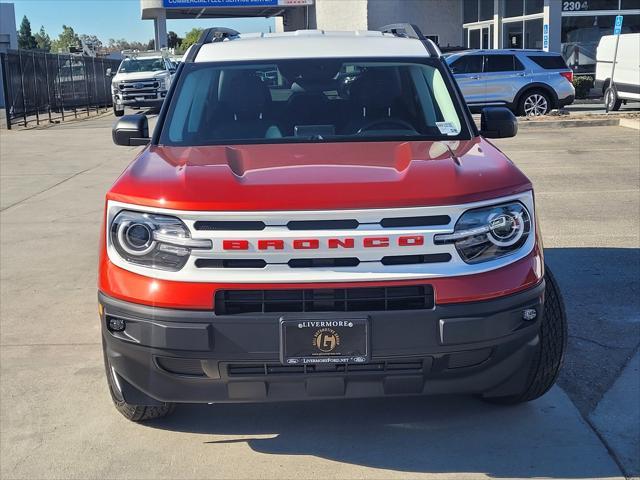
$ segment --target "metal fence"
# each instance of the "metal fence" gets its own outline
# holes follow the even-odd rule
[[[119,60],[98,58],[76,55],[52,54],[28,50],[10,51],[1,54],[2,70],[7,126],[10,130],[12,125],[26,125],[30,122],[36,123],[60,121],[83,114],[89,115],[92,111],[110,107],[112,103],[110,80],[106,75],[107,68],[118,69]]]

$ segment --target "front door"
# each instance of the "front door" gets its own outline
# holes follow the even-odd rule
[[[462,56],[451,64],[450,67],[467,103],[471,105],[484,103],[485,91],[485,83],[483,79],[483,55],[479,54],[469,54]]]
[[[485,54],[484,68],[485,94],[486,103],[493,104],[499,104],[512,103],[516,95],[525,85],[528,81],[523,64],[512,54]]]

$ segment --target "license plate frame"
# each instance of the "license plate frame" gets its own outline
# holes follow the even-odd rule
[[[366,316],[334,319],[280,318],[280,360],[283,365],[328,364],[364,364],[370,362],[370,318]]]

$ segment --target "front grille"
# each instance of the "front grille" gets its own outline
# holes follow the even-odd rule
[[[197,268],[228,268],[232,269],[253,268],[261,269],[266,267],[267,265],[266,261],[259,259],[198,259],[194,262]]]
[[[326,289],[268,290],[219,290],[215,296],[215,311],[217,315],[229,315],[259,313],[353,312],[364,311],[388,311],[433,309],[434,303],[434,297],[432,285],[417,285],[416,286]]]
[[[381,261],[382,264],[387,266],[394,265],[428,264],[433,263],[438,263],[449,262],[452,258],[449,253],[441,253],[439,254],[413,255],[399,256],[390,256],[384,257]]]
[[[360,225],[358,221],[354,219],[355,220],[326,220],[304,221],[292,221],[288,222],[287,227],[288,229],[293,231],[314,230],[330,230],[334,229],[339,230],[356,229]]]
[[[118,86],[124,100],[137,99],[137,98],[152,99],[156,99],[160,84],[158,80],[152,79],[145,79],[141,80],[124,80]]]
[[[126,80],[122,81],[119,85],[120,89],[134,89],[155,88],[159,88],[159,81],[152,79],[144,79],[142,80]]]
[[[256,364],[229,364],[227,367],[227,374],[231,377],[239,377],[243,376],[247,377],[266,376],[289,375],[330,374],[390,373],[399,374],[408,372],[417,373],[424,371],[424,363],[422,359],[417,360],[409,359],[400,360],[377,362],[365,364],[330,364],[308,365]]]
[[[290,221],[285,224],[270,223],[266,223],[262,221],[197,221],[193,224],[195,229],[201,231],[225,230],[228,231],[261,231],[268,227],[285,227],[291,231],[347,230],[354,230],[363,225],[377,225],[378,223],[364,224],[355,219],[342,219],[338,220],[304,220]],[[404,217],[392,218],[383,218],[378,224],[384,228],[418,227],[439,226],[448,225],[451,221],[450,217],[446,215],[435,215],[431,216]]]
[[[439,215],[435,216],[409,217],[386,218],[381,221],[381,226],[384,228],[412,227],[439,226],[447,225],[451,222],[451,218],[447,215]]]
[[[326,268],[349,267],[356,267],[360,264],[360,260],[357,258],[310,258],[306,259],[293,259],[288,262],[289,268]]]
[[[265,223],[261,221],[197,221],[193,224],[195,229],[201,231],[213,231],[217,230],[228,231],[260,231],[265,229],[266,227]]]

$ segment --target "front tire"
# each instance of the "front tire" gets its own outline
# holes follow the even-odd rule
[[[522,391],[515,395],[499,397],[486,397],[483,399],[491,403],[508,404],[516,404],[537,399],[547,392],[556,381],[562,365],[566,348],[568,335],[566,315],[564,304],[558,285],[550,269],[546,266],[545,281],[546,281],[544,311],[540,331],[540,342],[531,364],[526,383]]]
[[[547,114],[551,109],[551,101],[549,95],[541,90],[532,90],[524,93],[519,103],[518,114],[522,116],[542,116]]]
[[[604,100],[607,111],[618,111],[622,104],[622,100],[618,98],[617,92],[615,87],[608,87],[605,93]]]
[[[115,104],[113,107],[113,113],[115,117],[119,117],[123,116],[125,112],[124,113],[124,108],[121,110],[117,110]]]
[[[110,364],[106,352],[106,347],[103,341],[103,355],[108,385],[111,397],[115,407],[121,414],[129,420],[135,422],[141,422],[164,417],[171,414],[175,409],[175,404],[167,403],[157,406],[149,406],[129,404],[124,400],[117,381],[114,377],[115,373]]]

